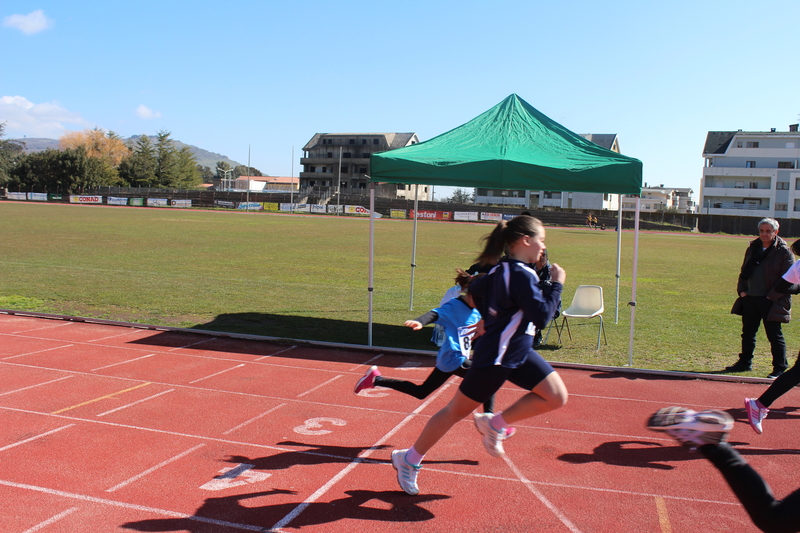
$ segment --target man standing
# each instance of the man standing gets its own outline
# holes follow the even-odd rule
[[[766,377],[775,378],[782,374],[788,366],[786,355],[786,347],[780,324],[790,322],[791,294],[776,292],[775,286],[793,263],[795,258],[784,240],[778,236],[779,225],[777,221],[771,218],[764,218],[758,224],[759,238],[751,242],[746,252],[738,280],[737,291],[739,297],[736,301],[731,312],[742,316],[742,350],[736,363],[726,368],[728,372],[741,372],[750,371],[759,325],[763,322],[766,335],[770,343],[773,360],[773,371]]]

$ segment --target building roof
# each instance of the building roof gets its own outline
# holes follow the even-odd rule
[[[618,134],[593,134],[579,134],[584,138],[600,146],[609,150],[612,150],[613,147]]]
[[[395,133],[360,132],[362,133],[316,133],[308,143],[303,148],[303,150],[309,150],[315,147],[320,143],[320,139],[324,137],[339,137],[343,138],[364,137],[368,137],[383,136],[390,150],[406,146],[416,134],[415,132]]]
[[[733,138],[739,132],[735,131],[709,131],[707,135],[705,146],[702,154],[721,154],[725,153]]]

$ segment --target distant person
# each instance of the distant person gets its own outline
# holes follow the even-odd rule
[[[554,263],[551,267],[553,286],[549,294],[542,294],[535,272],[528,265],[537,262],[544,248],[545,230],[540,221],[533,217],[520,215],[507,222],[501,221],[486,240],[485,255],[498,256],[506,249],[508,254],[490,273],[474,281],[469,288],[469,293],[485,322],[485,333],[475,341],[472,364],[451,401],[430,418],[412,447],[393,451],[391,457],[400,487],[410,495],[419,494],[417,479],[424,456],[455,424],[473,412],[476,407],[490,398],[508,381],[527,391],[518,400],[502,412],[476,414],[474,420],[476,428],[482,436],[483,445],[489,454],[496,457],[504,455],[503,442],[506,430],[512,423],[560,408],[567,402],[567,389],[557,372],[532,349],[531,324],[540,325],[552,316],[560,296],[566,275],[564,270]]]
[[[750,242],[745,254],[738,279],[737,288],[738,297],[730,313],[742,315],[742,346],[738,361],[724,369],[728,372],[743,372],[750,371],[756,342],[756,335],[762,322],[771,347],[773,370],[767,377],[776,378],[782,374],[788,366],[785,341],[781,329],[781,324],[790,322],[791,295],[778,292],[776,286],[795,261],[792,253],[785,241],[778,236],[779,223],[771,218],[764,218],[758,223],[759,237]]]
[[[593,215],[592,218],[592,227],[595,231],[597,229],[598,219],[597,217]]]
[[[587,215],[587,223],[586,221],[587,227],[592,228],[593,222],[593,217],[591,213]]]
[[[657,411],[648,421],[647,427],[652,430],[665,432],[686,446],[697,451],[710,461],[721,474],[756,526],[765,533],[800,533],[800,490],[796,490],[782,500],[776,500],[769,486],[753,467],[733,448],[725,442],[734,424],[733,418],[727,412],[715,410],[698,412],[682,407],[668,407]]]
[[[773,402],[800,383],[800,353],[793,367],[778,377],[758,398],[745,398],[745,407],[750,425],[756,433],[761,434],[763,430],[762,422],[766,417]],[[782,294],[788,292],[796,294],[800,286],[800,262],[795,262],[783,276],[780,282],[776,285],[775,289]],[[800,240],[796,240],[791,246],[792,252],[800,257]]]

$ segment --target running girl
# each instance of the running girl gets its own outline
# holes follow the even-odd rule
[[[422,400],[443,385],[452,374],[463,378],[471,364],[470,358],[471,344],[475,331],[475,326],[481,319],[480,313],[474,308],[472,297],[466,292],[472,281],[483,275],[472,277],[461,269],[457,269],[456,284],[463,291],[459,297],[449,300],[439,307],[413,320],[406,320],[404,325],[414,330],[418,330],[430,323],[435,323],[443,327],[445,340],[438,352],[435,367],[423,383],[418,384],[408,381],[383,377],[376,366],[372,366],[356,385],[354,391],[357,394],[363,390],[377,386],[390,388]],[[484,402],[484,412],[493,412],[494,395]],[[513,434],[513,428],[509,428],[506,437]]]
[[[551,267],[552,284],[543,293],[534,269],[527,266],[538,261],[544,249],[545,229],[539,220],[522,214],[507,222],[501,221],[487,239],[484,254],[502,255],[504,247],[508,254],[488,275],[474,281],[468,289],[475,306],[484,318],[485,333],[475,341],[472,365],[451,402],[431,418],[412,448],[392,451],[392,463],[397,472],[397,479],[402,489],[410,495],[418,495],[417,477],[423,457],[452,427],[498,391],[507,380],[528,391],[505,411],[496,414],[484,413],[475,415],[475,426],[482,435],[484,447],[493,456],[502,456],[504,429],[515,422],[551,411],[564,405],[567,400],[567,390],[559,375],[531,347],[536,327],[542,327],[553,315],[558,305],[566,276],[565,271],[555,263]]]

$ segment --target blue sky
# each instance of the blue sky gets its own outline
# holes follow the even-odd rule
[[[303,145],[317,132],[416,132],[423,141],[463,124],[513,93],[576,133],[617,133],[623,153],[643,160],[645,183],[699,189],[704,139],[709,130],[785,131],[800,118],[800,70],[796,35],[800,11],[798,0],[658,2],[626,1],[422,1],[357,3],[268,1],[199,2],[195,1],[73,2],[4,0],[0,6],[0,120],[5,123],[7,137],[58,137],[66,131],[98,127],[126,136],[167,130],[176,139],[247,163],[270,175],[299,175]],[[437,188],[437,198],[448,193]]]

